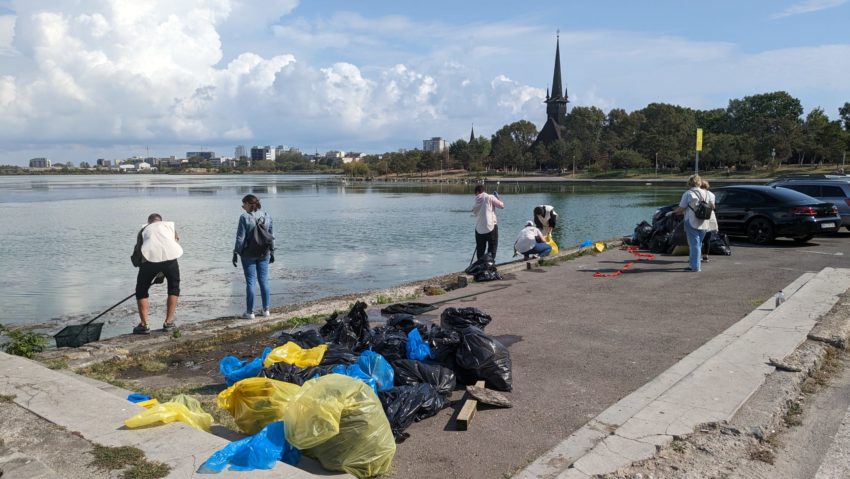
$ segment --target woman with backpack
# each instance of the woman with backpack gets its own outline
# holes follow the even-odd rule
[[[710,226],[709,219],[714,208],[714,203],[709,201],[709,197],[706,191],[701,188],[703,179],[698,175],[691,175],[688,180],[688,190],[684,192],[677,207],[672,210],[672,214],[685,215],[683,224],[689,247],[689,266],[685,269],[692,272],[699,272],[701,268],[701,248],[703,239]]]
[[[259,282],[262,305],[262,315],[266,317],[270,316],[270,296],[268,276],[269,264],[274,262],[274,243],[272,219],[266,212],[262,211],[260,201],[256,196],[249,194],[242,199],[242,209],[244,210],[239,219],[232,261],[233,266],[237,267],[237,256],[241,257],[242,266],[246,282],[246,310],[240,317],[244,319],[254,319],[255,283]]]

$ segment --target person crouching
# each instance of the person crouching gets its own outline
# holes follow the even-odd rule
[[[553,206],[549,205],[538,205],[533,210],[534,225],[542,231],[544,236],[547,236],[552,233],[556,225],[558,215],[555,211]]]
[[[526,261],[532,255],[537,255],[541,257],[549,256],[553,248],[545,242],[542,232],[536,227],[534,221],[527,221],[524,228],[520,232],[514,244],[515,254],[523,254]]]

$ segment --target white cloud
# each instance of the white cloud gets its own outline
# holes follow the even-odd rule
[[[809,13],[837,7],[845,4],[848,0],[805,0],[805,1],[798,3],[792,5],[783,11],[775,14],[771,15],[772,20],[801,14]]]
[[[0,15],[0,56],[9,55],[14,53],[13,44],[16,17],[13,15]]]

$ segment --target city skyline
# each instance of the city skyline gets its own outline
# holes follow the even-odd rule
[[[416,6],[376,0],[363,6],[337,0],[306,2],[275,0],[258,5],[235,1],[153,1],[142,4],[117,0],[78,2],[0,0],[0,164],[26,165],[31,157],[46,157],[61,163],[136,156],[169,156],[181,151],[231,151],[235,145],[289,144],[305,151],[348,150],[376,153],[416,148],[425,138],[466,139],[474,122],[476,134],[489,136],[502,126],[524,118],[541,128],[546,120],[543,102],[551,77],[556,33],[559,29],[564,86],[569,89],[571,105],[638,110],[655,101],[700,109],[725,108],[729,100],[782,89],[801,100],[806,113],[819,106],[835,121],[838,108],[850,99],[850,42],[843,33],[850,10],[847,0],[716,2],[699,6],[666,0],[650,4],[607,0],[591,4],[545,1],[522,7],[513,2],[428,3]]]

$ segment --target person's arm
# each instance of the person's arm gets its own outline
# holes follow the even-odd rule
[[[690,190],[688,190],[681,197],[679,205],[672,210],[672,213],[678,215],[682,215],[687,209],[691,198],[690,194]]]
[[[490,198],[491,203],[494,207],[498,207],[499,208],[504,209],[505,206],[503,201],[499,199],[499,197],[491,195]]]

